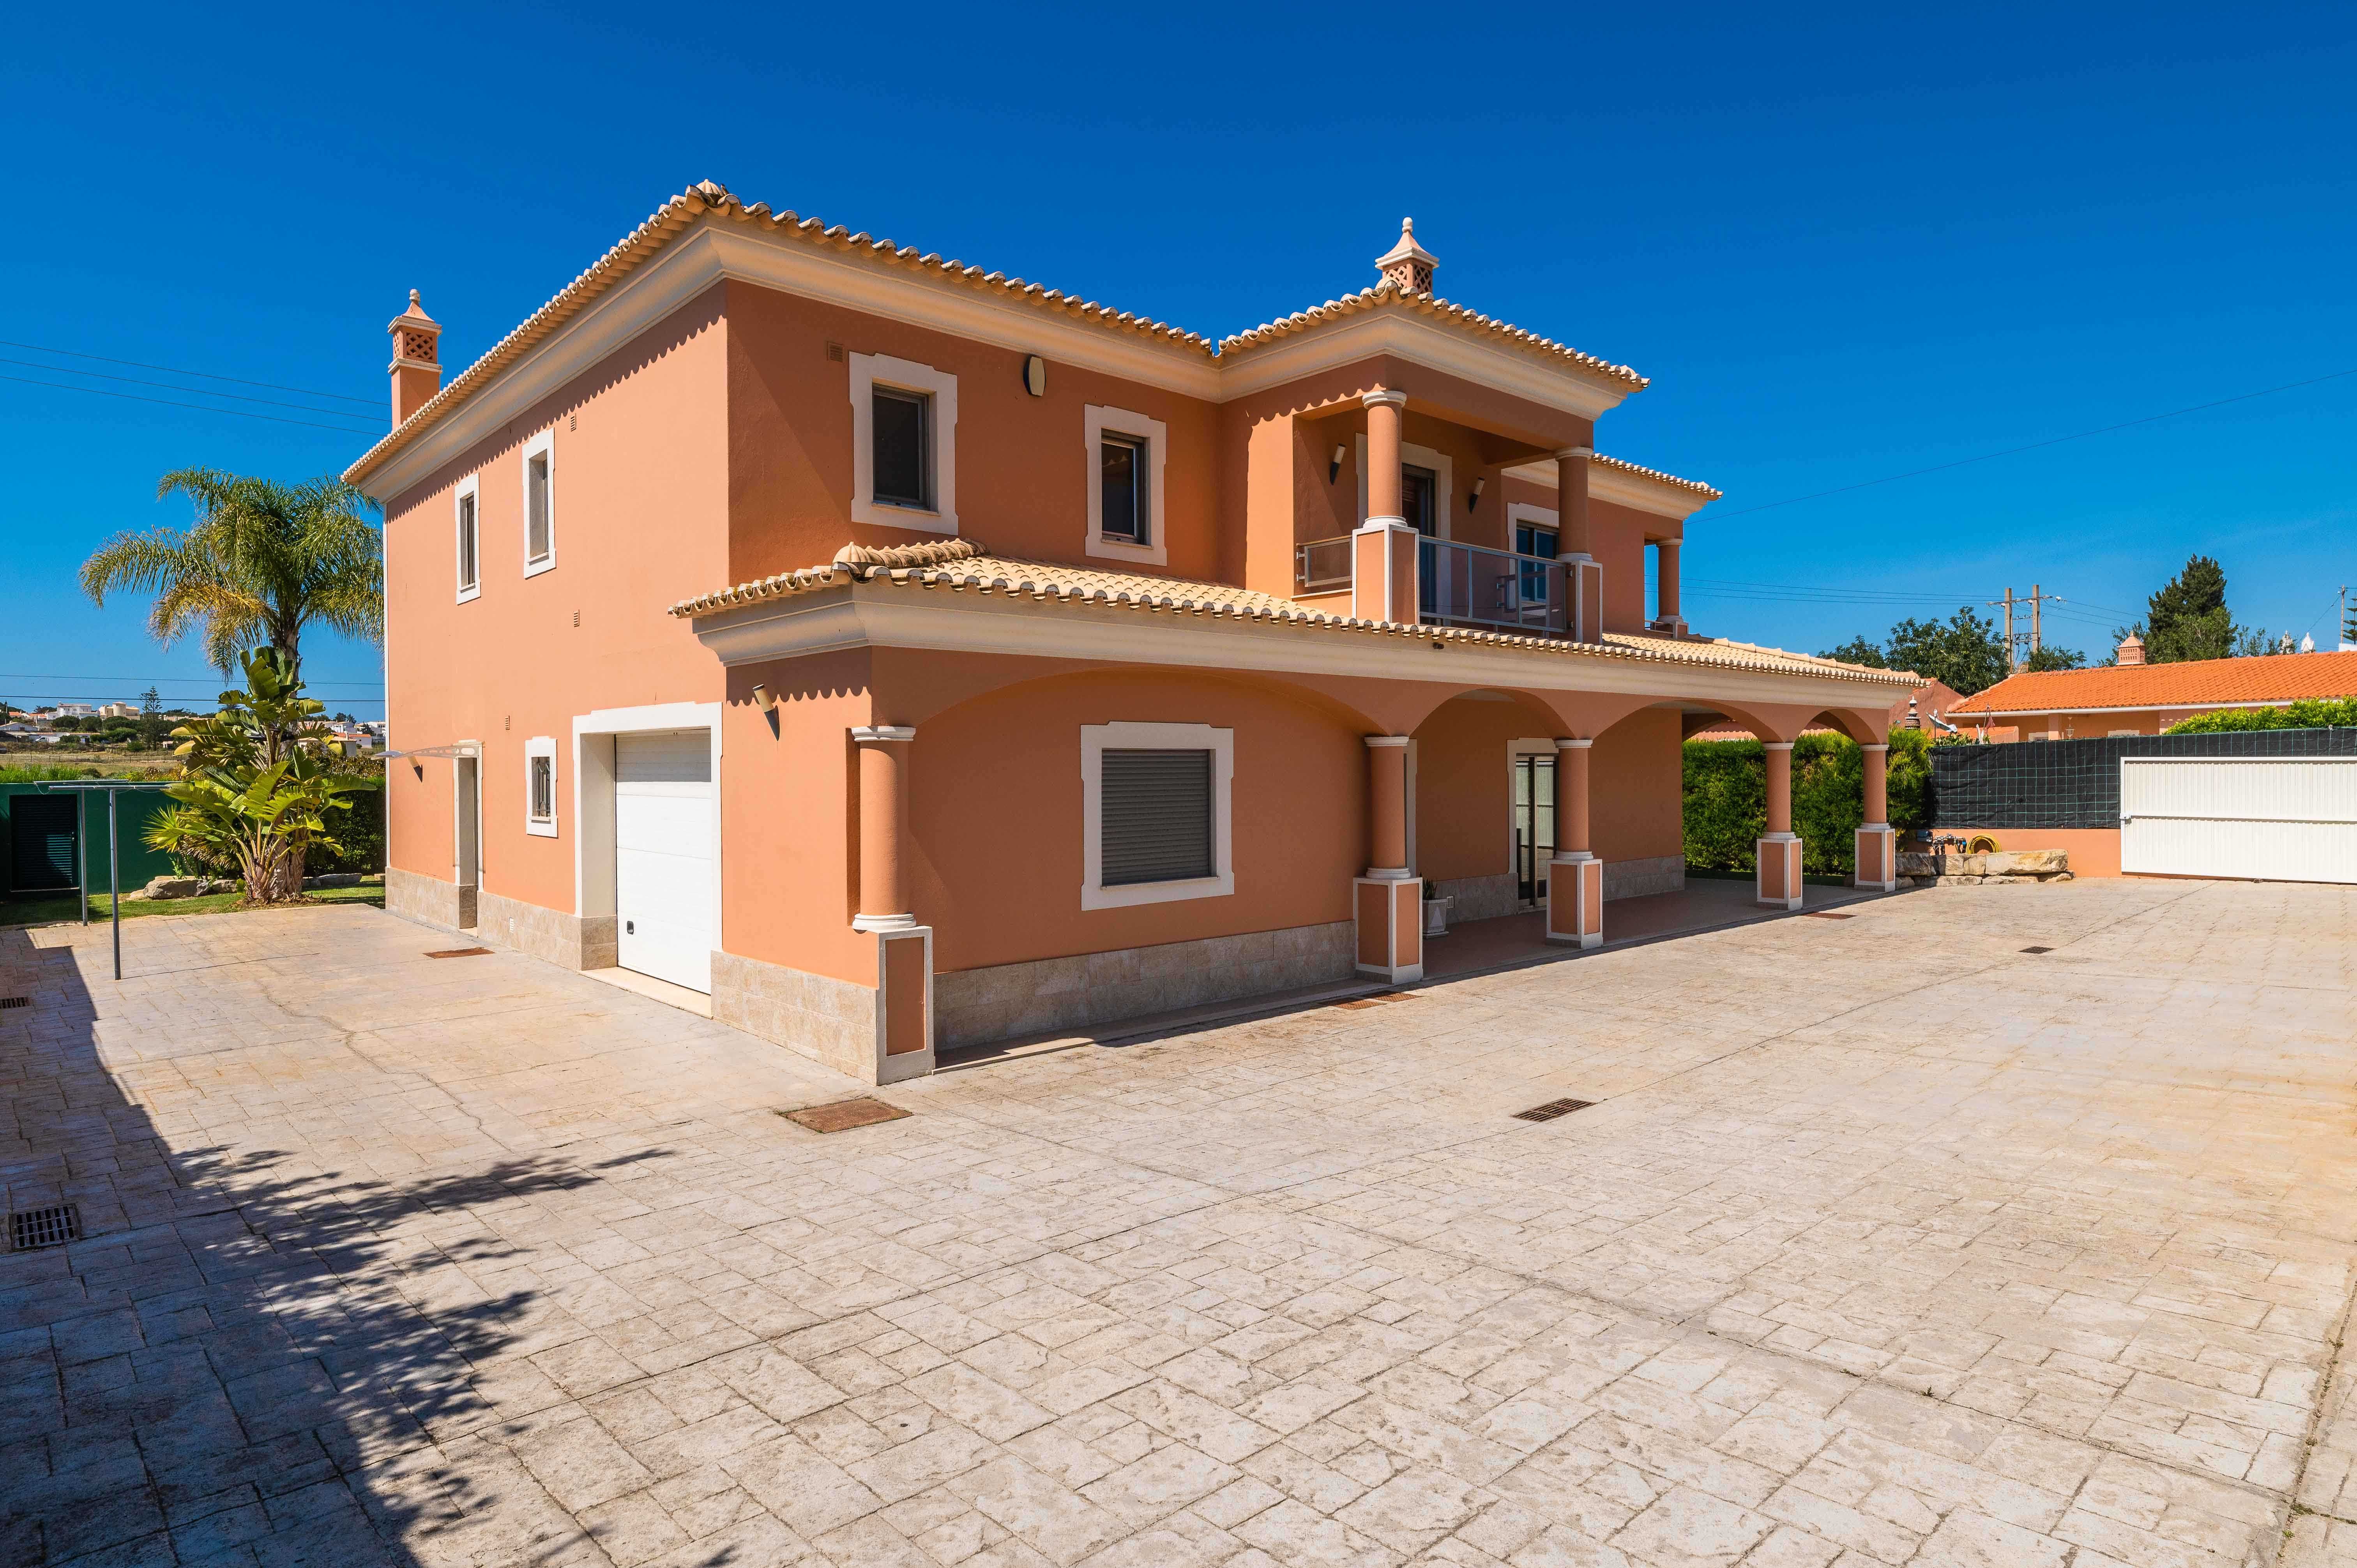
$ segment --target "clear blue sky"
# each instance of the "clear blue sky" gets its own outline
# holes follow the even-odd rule
[[[673,192],[697,179],[1221,335],[1364,285],[1405,212],[1439,259],[1444,295],[1648,372],[1655,385],[1602,422],[1602,449],[1723,488],[1689,532],[1690,613],[1706,630],[1809,650],[2037,582],[2079,603],[2049,621],[2050,639],[2103,653],[2109,627],[2198,550],[2223,562],[2237,618],[2330,641],[2332,592],[2357,578],[2357,376],[1900,482],[1753,511],[1773,503],[2356,367],[2357,8],[1864,9],[1467,8],[1415,13],[1199,6],[1149,13],[959,6],[199,9],[136,5],[20,11],[0,75],[11,243],[0,263],[0,339],[344,395],[345,403],[0,347],[1,375],[311,420],[321,416],[61,373],[63,366],[351,411],[352,435],[0,381],[0,458],[9,472],[0,564],[0,696],[210,692],[195,649],[156,650],[136,602],[94,610],[72,585],[74,566],[111,532],[179,519],[152,493],[162,470],[197,463],[291,478],[340,469],[383,421],[385,322],[415,285],[446,328],[445,360],[465,364]],[[318,646],[307,668],[337,707],[378,713],[374,650]]]

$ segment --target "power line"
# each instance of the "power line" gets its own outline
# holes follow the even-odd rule
[[[1770,503],[1716,514],[1721,520],[1843,494],[2115,432],[2357,374],[2354,368],[2219,400],[1966,458]]]
[[[342,415],[334,411],[313,408],[308,405],[252,397],[244,394],[221,393],[138,379],[48,365],[0,356],[0,364],[50,370],[54,373],[69,373],[157,389],[179,391],[193,395],[210,396],[317,413],[329,417],[359,419],[358,415]]]
[[[334,431],[345,435],[364,435],[374,432],[346,426],[331,425],[241,410],[226,410],[208,405],[191,404],[101,389],[78,386],[68,383],[54,383],[10,376],[0,376],[1,381],[48,387],[149,403]]]
[[[77,358],[178,375],[192,376],[272,390],[286,391],[312,396],[353,403],[372,408],[379,406],[379,401],[285,385],[251,381],[207,372],[181,370],[137,361],[128,361],[72,350],[67,350],[1,339],[0,345],[59,356]]]
[[[48,674],[0,673],[0,681],[14,682],[53,681],[132,684],[199,683],[218,686],[219,682],[210,676],[170,677],[96,675],[92,674]],[[382,681],[328,681],[317,682],[305,680],[306,686],[364,686],[382,689]]]

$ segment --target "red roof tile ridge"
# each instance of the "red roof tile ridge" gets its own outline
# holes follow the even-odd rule
[[[1441,317],[1460,326],[1500,338],[1532,351],[1567,360],[1604,378],[1642,390],[1651,381],[1626,364],[1618,364],[1433,295],[1405,290],[1388,279],[1369,288],[1314,306],[1221,339],[1217,348],[1222,356],[1261,346],[1295,333],[1390,304]]]
[[[2357,650],[2255,655],[2232,658],[2018,673],[1955,704],[1951,714],[1990,714],[2078,709],[2133,709],[2161,707],[2230,707],[2239,703],[2277,703],[2311,698],[2335,698],[2357,695]]]

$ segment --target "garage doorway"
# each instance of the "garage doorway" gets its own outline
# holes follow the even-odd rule
[[[614,738],[614,886],[618,962],[621,967],[706,994],[711,992],[711,954],[716,943],[716,802],[710,732],[701,729],[663,733],[619,734]]]

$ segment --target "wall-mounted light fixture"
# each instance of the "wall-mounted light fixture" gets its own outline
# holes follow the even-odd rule
[[[1329,463],[1329,485],[1338,478],[1340,470],[1347,454],[1347,446],[1338,443],[1334,447]]]
[[[756,706],[765,713],[772,712],[776,705],[776,697],[764,683],[757,683],[752,689],[751,694],[752,700]]]
[[[1468,500],[1468,509],[1469,512],[1474,510],[1486,487],[1486,475],[1474,478]]]
[[[1026,391],[1035,398],[1044,396],[1047,385],[1047,366],[1043,357],[1032,354],[1025,360],[1023,375]]]

